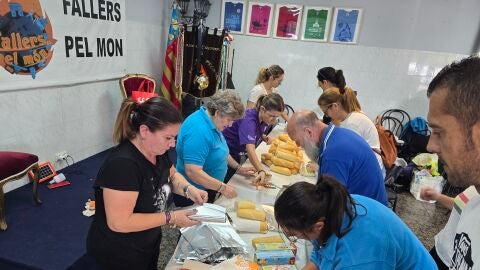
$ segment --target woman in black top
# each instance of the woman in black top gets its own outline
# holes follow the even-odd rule
[[[117,117],[113,134],[114,142],[118,144],[109,155],[100,169],[94,186],[96,205],[96,212],[87,239],[87,253],[95,258],[103,269],[156,269],[161,238],[161,226],[168,224],[172,226],[187,227],[199,223],[188,218],[195,212],[191,210],[169,211],[171,192],[182,195],[200,204],[207,201],[207,193],[192,186],[177,172],[167,152],[175,146],[175,141],[181,122],[180,113],[165,98],[155,97],[141,104],[137,104],[127,98],[123,103]]]
[[[340,89],[340,91],[344,90],[346,86],[345,78],[342,70],[336,70],[332,67],[325,67],[320,69],[319,69],[317,74],[318,86],[324,91],[325,91],[333,87]],[[331,118],[326,114],[324,113],[323,118],[323,122],[328,125],[331,121]]]

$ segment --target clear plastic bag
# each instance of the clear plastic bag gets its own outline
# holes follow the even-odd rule
[[[181,229],[182,236],[180,238],[177,249],[174,255],[175,260],[179,263],[182,263],[185,259],[196,260],[201,262],[213,264],[221,262],[230,258],[236,255],[248,256],[248,247],[236,232],[230,223],[226,222],[227,223],[205,223],[187,228]]]

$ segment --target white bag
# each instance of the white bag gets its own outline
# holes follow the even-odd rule
[[[441,176],[431,176],[429,172],[426,170],[423,170],[419,171],[415,171],[414,174],[411,184],[410,189],[410,193],[418,200],[433,203],[437,202],[435,200],[429,201],[422,200],[420,197],[420,192],[423,187],[429,186],[441,193],[443,189],[444,183],[445,185],[445,179]]]

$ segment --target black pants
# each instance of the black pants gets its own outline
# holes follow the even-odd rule
[[[438,269],[441,270],[448,270],[449,268],[444,263],[438,255],[436,251],[435,246],[430,250],[430,254],[434,260],[437,265]]]

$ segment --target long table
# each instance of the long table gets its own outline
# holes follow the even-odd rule
[[[215,201],[215,203],[226,207],[228,211],[229,215],[236,215],[233,205],[236,200],[250,200],[256,202],[258,207],[262,204],[273,205],[280,189],[270,189],[261,187],[258,189],[250,184],[251,180],[241,175],[235,174],[230,180],[228,184],[233,186],[237,193],[237,197],[233,199],[226,199],[225,197],[221,197]],[[271,172],[272,175],[271,182],[278,187],[282,187],[285,185],[290,185],[296,182],[303,181],[313,183],[317,182],[315,177],[305,177],[299,174],[290,176],[283,175]],[[300,240],[296,243],[297,247],[297,258],[296,265],[298,269],[301,269],[308,261],[311,244],[307,241]],[[239,233],[240,237],[251,247],[251,239],[258,237],[279,235],[279,231],[270,231],[265,234],[259,233]],[[174,258],[172,256],[166,268],[168,270],[177,270],[183,267],[177,264]],[[269,146],[263,142],[256,148],[256,154],[260,157],[261,153],[268,152]],[[284,125],[277,125],[269,136],[275,137],[284,132]],[[252,246],[249,251],[250,259],[253,260],[254,251]],[[243,166],[251,166],[251,163],[247,160]],[[265,166],[265,171],[269,171],[268,167]],[[305,156],[303,160],[308,160]]]

